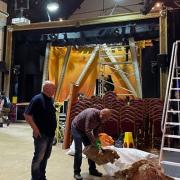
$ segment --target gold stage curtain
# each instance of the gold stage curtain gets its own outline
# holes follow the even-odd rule
[[[66,53],[67,49],[68,48],[64,48],[51,46],[50,48],[49,59],[48,69],[49,73],[49,80],[53,81],[56,85],[57,87],[59,78],[60,73],[62,70],[63,63],[64,61],[64,57]]]
[[[86,75],[80,84],[79,88],[79,92],[83,93],[84,94],[86,95],[84,96],[91,97],[94,93],[94,92],[96,84],[96,80],[98,77],[98,55],[96,55],[94,60],[90,67],[89,68],[86,74]]]
[[[78,50],[74,49],[73,47],[70,55],[69,60],[64,77],[62,85],[61,91],[57,100],[61,102],[67,99],[69,94],[70,89],[70,85],[71,83],[75,83],[78,79],[92,52],[93,48],[82,48]],[[58,84],[59,77],[62,70],[63,62],[64,57],[67,49],[63,47],[51,47],[50,51],[49,62],[49,80],[51,80]],[[85,94],[85,95],[89,97],[93,95],[94,90],[97,76],[97,56],[94,64],[91,66],[83,79],[83,80],[79,87],[79,92],[81,92]]]
[[[70,84],[76,82],[81,74],[93,50],[93,48],[89,47],[82,47],[78,49],[72,48],[69,59],[64,77],[62,84],[61,91],[58,96],[56,100],[61,102],[67,99],[68,99],[70,88]],[[60,74],[62,70],[65,54],[66,56],[67,48],[65,47],[51,47],[50,49],[49,60],[49,80],[52,80],[57,86],[59,80]],[[86,97],[91,97],[93,94],[95,89],[96,81],[100,74],[99,69],[98,61],[100,61],[99,57],[97,52],[97,54],[92,64],[89,68],[85,76],[80,84],[78,88],[78,92],[84,93]],[[119,73],[115,70],[106,65],[104,69],[104,76],[111,75],[114,82],[115,88],[115,93],[120,94],[125,94],[129,91],[122,89],[127,87],[124,82],[119,75]],[[133,74],[134,70],[132,65],[123,64],[119,65],[123,71],[127,73],[126,75],[134,87],[136,86],[136,82]],[[115,56],[118,54],[122,55],[122,56],[118,58],[116,57],[116,61],[119,62],[125,62],[126,60],[123,50],[119,51],[115,50],[111,52],[113,53],[111,54]],[[110,61],[107,57],[105,61],[110,62]],[[129,52],[129,59],[131,59],[130,54]],[[113,65],[110,66],[113,67]]]

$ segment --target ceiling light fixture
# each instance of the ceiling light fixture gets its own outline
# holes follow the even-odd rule
[[[161,3],[157,2],[155,6],[158,8],[160,8],[161,7]]]
[[[50,12],[54,12],[58,10],[59,8],[59,3],[55,2],[49,2],[47,5],[47,10]]]

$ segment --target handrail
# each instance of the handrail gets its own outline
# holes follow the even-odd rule
[[[173,47],[171,55],[171,58],[170,65],[168,78],[166,88],[165,101],[164,102],[163,111],[161,125],[161,130],[163,133],[164,125],[164,120],[167,108],[167,96],[169,96],[168,91],[169,93],[170,83],[171,78],[172,72],[171,74],[174,60],[174,56],[175,48],[176,43],[173,43]]]

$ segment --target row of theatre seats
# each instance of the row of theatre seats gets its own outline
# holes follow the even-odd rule
[[[78,101],[73,105],[70,115],[71,122],[77,114],[83,110],[87,108],[91,107],[99,109],[108,108],[112,109],[112,114],[108,121],[104,124],[103,131],[109,135],[116,139],[125,132],[133,132],[134,140],[137,148],[148,147],[154,148],[155,147],[159,147],[162,135],[161,130],[161,122],[163,107],[163,101],[157,98],[134,99],[127,102],[126,100],[122,99],[118,99],[116,95],[113,92],[109,91],[102,98],[93,96],[89,99],[85,99]]]

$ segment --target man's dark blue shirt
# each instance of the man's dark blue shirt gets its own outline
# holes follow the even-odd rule
[[[45,135],[48,137],[54,137],[55,133],[56,125],[57,125],[56,120],[56,110],[53,104],[53,99],[49,97],[42,93],[39,94],[33,97],[29,105],[25,111],[25,114],[30,115],[32,116],[34,121],[40,132],[40,133]]]

